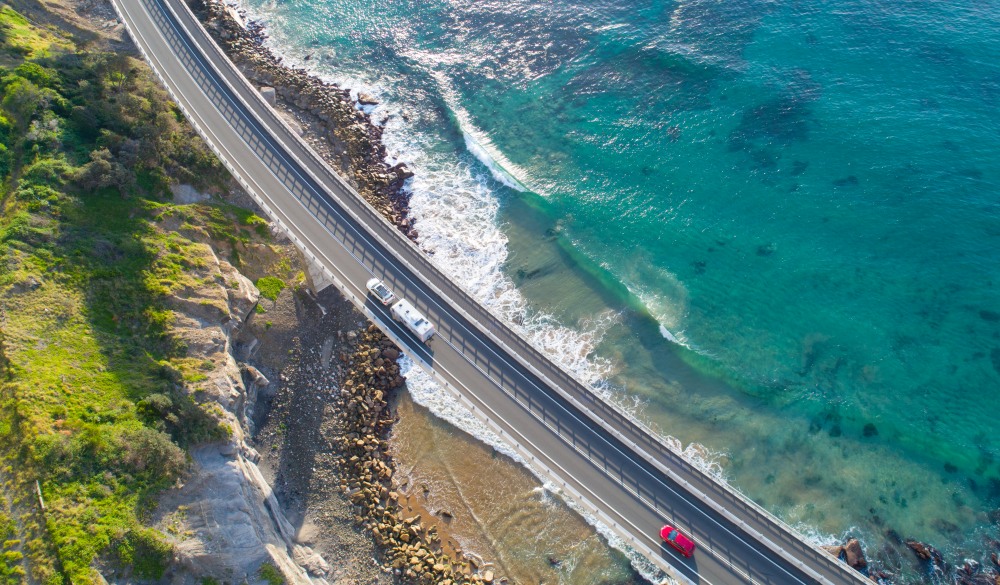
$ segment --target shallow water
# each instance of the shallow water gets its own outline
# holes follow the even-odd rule
[[[494,564],[499,576],[506,576],[513,583],[560,583],[570,585],[625,585],[642,583],[630,568],[626,558],[606,545],[592,528],[517,463],[438,418],[403,393],[397,406],[399,421],[393,426],[392,452],[397,468],[397,480],[407,480],[406,492],[436,517],[426,519],[425,525],[436,523],[445,527],[463,550],[471,552]],[[452,517],[443,520],[440,510],[448,511]]]
[[[994,1],[960,5],[902,2],[643,2],[386,2],[246,2],[265,21],[280,51],[349,87],[366,88],[384,101],[375,111],[391,153],[415,169],[412,206],[425,249],[489,306],[522,327],[535,343],[681,441],[705,444],[735,486],[818,539],[854,533],[876,551],[888,530],[934,543],[954,560],[984,555],[1000,493],[1000,447],[994,430],[1000,387],[1000,300],[994,289],[1000,266],[997,154],[1000,150],[1000,11]]]

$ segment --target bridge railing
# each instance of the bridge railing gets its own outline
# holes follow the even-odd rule
[[[796,530],[763,508],[725,481],[702,470],[689,460],[660,434],[628,412],[599,395],[553,359],[513,330],[509,324],[484,306],[463,287],[429,260],[417,246],[397,230],[338,174],[332,171],[315,152],[263,99],[258,92],[237,69],[217,44],[209,39],[207,47],[219,61],[227,65],[227,71],[218,71],[234,94],[248,111],[269,120],[268,128],[281,133],[283,137],[276,137],[291,158],[321,186],[325,183],[316,175],[317,171],[351,195],[352,201],[344,201],[330,190],[323,190],[323,194],[330,202],[347,211],[361,224],[379,231],[375,235],[384,247],[403,251],[408,258],[400,258],[409,270],[442,298],[448,298],[458,305],[467,320],[485,336],[490,338],[536,375],[564,392],[572,393],[577,402],[586,406],[584,414],[593,422],[612,434],[624,432],[636,443],[652,454],[662,458],[658,463],[670,462],[701,478],[701,484],[730,506],[735,505],[756,520],[757,528],[762,528],[774,539],[787,543],[823,562],[832,562],[832,557],[808,541]],[[294,144],[308,153],[312,164],[306,164],[288,144]],[[196,17],[185,4],[186,20],[195,23],[203,35],[207,36]],[[448,288],[447,295],[426,278],[424,274],[431,274]],[[168,3],[163,4],[179,23],[184,22]],[[542,374],[534,364],[546,365],[551,375]],[[609,429],[606,417],[616,422],[617,429]],[[848,572],[860,579],[859,574],[838,562]],[[395,246],[387,245],[386,238],[394,241]],[[252,95],[252,103],[245,98]]]

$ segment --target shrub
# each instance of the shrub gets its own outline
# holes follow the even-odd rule
[[[262,277],[255,283],[262,296],[272,301],[276,301],[277,298],[286,285],[281,279],[274,277]]]
[[[284,585],[285,581],[283,576],[279,570],[272,563],[265,562],[260,567],[258,571],[260,577],[269,583],[269,585]]]
[[[42,66],[34,62],[26,61],[13,70],[17,75],[32,82],[39,87],[54,89],[58,89],[60,85],[59,73],[53,69]]]
[[[171,482],[183,469],[186,462],[184,454],[177,445],[172,442],[168,436],[161,432],[147,427],[140,427],[133,429],[127,430],[118,437],[118,448],[122,451],[121,459],[127,467],[127,471],[138,477],[148,477],[150,481]]]
[[[127,532],[113,544],[113,549],[119,563],[123,566],[131,566],[136,576],[142,579],[161,579],[171,557],[172,550],[171,546],[163,541],[155,531],[147,528],[137,528]]]
[[[53,187],[61,187],[74,173],[74,168],[63,158],[44,157],[37,160],[24,169],[22,175],[22,182],[26,182]]]
[[[20,127],[26,127],[39,109],[43,102],[43,94],[41,89],[30,81],[19,76],[12,75],[4,78],[2,82],[3,86],[3,94],[2,105],[5,110],[13,115]]]

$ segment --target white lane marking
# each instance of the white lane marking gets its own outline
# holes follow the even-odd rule
[[[822,551],[804,539],[798,532],[727,484],[722,484],[703,474],[698,469],[691,467],[689,472],[700,477],[704,476],[709,485],[720,490],[730,497],[735,498],[746,511],[750,511],[763,518],[766,523],[776,527],[806,552],[810,553],[822,563],[829,560]],[[510,337],[537,359],[548,363],[585,393],[590,393],[586,387],[524,340],[511,331],[503,321],[495,317],[457,283],[454,282],[431,263],[424,261],[425,267],[439,278],[449,281],[456,291],[471,305],[475,306],[509,333]],[[659,435],[627,413],[621,411],[599,397],[590,394],[591,399],[610,412],[611,416],[624,418],[628,423],[645,434],[645,438],[655,445],[659,450],[671,454],[684,464],[683,456],[665,443]],[[264,114],[303,148],[307,152],[311,152],[314,159],[319,158],[308,144],[300,139],[288,129],[287,124],[277,116],[271,108],[263,104],[261,99],[241,75],[237,75],[237,83],[251,89],[251,93],[257,97],[258,106],[263,108]],[[749,533],[756,533],[758,539],[789,562],[803,570],[816,576],[818,580],[829,582],[822,578],[796,558],[789,558],[790,553],[733,515],[730,521],[743,526]],[[515,352],[493,333],[494,325],[489,324],[484,334],[511,354],[525,369],[546,382],[559,393],[560,387]],[[368,204],[355,195],[350,199],[377,222],[385,221]],[[337,173],[332,172],[323,164],[323,173],[350,195],[352,190]],[[418,247],[392,229],[396,243],[412,247],[411,252],[420,253]],[[726,508],[714,500],[707,500],[707,496],[701,494],[702,498],[719,513],[727,517],[731,515]],[[325,182],[318,179],[289,148],[289,156],[296,160],[318,184],[326,186]],[[214,42],[209,42],[208,50],[218,55],[223,62],[228,62],[228,58]],[[837,564],[837,568],[861,582],[866,582],[861,576],[848,567]],[[342,202],[340,204],[349,215],[362,225],[367,224],[350,207]],[[472,323],[478,323],[478,319],[474,319],[458,304],[452,308]],[[405,258],[396,258],[398,263],[409,268],[416,276],[421,274]],[[444,298],[449,298],[432,283],[424,278],[426,287]],[[392,248],[377,233],[371,232],[370,236],[381,243],[388,249]],[[236,98],[249,110],[254,111],[237,91]],[[337,194],[331,191],[332,200],[342,201]],[[656,466],[659,460],[651,457],[647,460]],[[606,426],[611,426],[601,418],[596,423]],[[185,11],[190,20],[194,18],[189,9]],[[280,138],[273,137],[280,144],[284,145]],[[168,6],[168,10],[176,15],[172,8]],[[623,438],[623,442],[636,444]],[[340,287],[346,291],[346,287],[342,283]],[[680,480],[683,484],[688,485],[686,481]]]
[[[306,180],[295,166],[288,163],[288,158],[283,150],[289,150],[275,137],[271,136],[269,131],[261,127],[256,124],[249,124],[255,120],[253,116],[254,110],[244,103],[244,106],[252,116],[249,120],[244,120],[248,125],[257,126],[256,128],[251,128],[258,131],[259,135],[254,137],[258,139],[262,138],[270,142],[277,142],[281,148],[275,148],[274,144],[271,145],[272,149],[272,154],[277,154],[280,158],[285,159],[287,167],[296,175],[297,175],[303,186],[314,192],[314,194],[319,195],[319,201],[326,204],[328,212],[332,212],[336,215],[343,217],[339,210],[335,209],[331,204],[322,197],[323,193],[317,191],[317,189]],[[631,457],[628,453],[624,452],[599,435],[596,435],[598,438],[638,467],[647,475],[653,479],[657,483],[663,486],[704,515],[723,530],[759,554],[763,558],[773,564],[791,577],[801,582],[798,578],[776,563],[771,559],[763,555],[739,536],[731,532],[729,529],[722,525],[706,514],[685,497],[650,473]],[[507,394],[507,390],[503,387],[502,382],[498,382],[491,377],[488,372],[484,372],[481,368],[462,351],[448,339],[444,341],[456,351],[456,353],[464,357],[468,363],[481,372],[486,378],[490,380]],[[325,224],[321,223],[321,225],[345,250],[351,256],[364,268],[370,273],[373,274],[372,270],[367,267],[362,259],[359,259],[348,247],[346,243],[340,240],[327,228]],[[631,488],[610,474],[610,471],[605,468],[602,468],[605,474],[614,479],[628,491],[635,494],[640,500],[645,502],[653,509],[659,511],[655,504],[650,505],[647,500],[640,495],[637,490],[633,492]],[[192,56],[197,57],[201,56],[200,51],[194,51],[186,38],[177,31],[176,23],[170,23],[175,32],[178,33],[179,40],[185,44],[191,52]],[[495,356],[509,368],[516,372],[517,368],[512,366],[503,355],[497,353],[490,347],[486,344],[485,349]],[[343,223],[353,231],[362,241],[369,239],[369,234],[362,233],[349,222],[345,221]],[[543,424],[551,430],[565,442],[571,445],[576,451],[580,452],[578,448],[572,444],[556,430],[555,430],[543,419],[539,419]],[[583,420],[578,417],[556,401],[553,401],[564,411],[580,423],[585,424]],[[225,99],[226,93],[219,85],[218,80],[214,79],[209,75],[205,75],[216,87]],[[372,246],[371,249],[382,258],[385,264],[392,265],[392,262],[387,258],[376,247]],[[444,314],[449,313],[441,305],[432,299],[428,299],[438,308],[439,313]],[[280,183],[284,184],[284,180],[278,177],[273,170],[268,167],[266,162],[261,159],[267,169]],[[415,282],[404,273],[402,277],[418,290],[420,289]],[[293,195],[296,200],[309,214],[315,216],[303,202]],[[533,386],[537,389],[542,390],[527,377],[522,375],[521,376],[529,385]],[[726,559],[719,559],[724,561],[734,570],[744,575],[747,575],[734,566]],[[472,333],[464,324],[459,321],[456,324],[468,333]],[[203,60],[199,59],[198,60],[204,69],[211,69]],[[323,185],[323,182],[314,177],[310,177],[317,185]],[[585,454],[581,452],[587,459],[600,468],[595,461]],[[241,98],[240,94],[234,90],[236,88],[230,88],[236,96],[229,96],[234,97]],[[248,146],[252,146],[242,136],[238,137]],[[529,405],[526,410],[538,419],[537,415],[533,414]],[[324,254],[325,259],[332,265],[336,265]],[[514,396],[513,399],[524,407],[523,403]],[[310,240],[309,243],[315,249],[321,249],[316,246]],[[295,161],[305,169],[306,166],[297,160]],[[500,345],[506,345],[498,340],[493,340]],[[219,113],[225,118],[226,116],[220,109]],[[631,441],[620,439],[627,444]],[[308,240],[308,237],[302,234],[302,237]],[[439,293],[442,298],[447,296]],[[200,85],[195,79],[195,85]],[[575,399],[570,398],[570,401],[575,402]],[[355,218],[363,225],[359,218]],[[433,368],[427,368],[429,369],[433,371]],[[259,159],[261,155],[257,155]],[[387,246],[386,247],[391,249],[391,247]],[[414,268],[410,267],[411,271]],[[238,114],[241,112],[235,112]],[[398,261],[401,259],[395,259]],[[711,549],[711,547],[705,547]]]

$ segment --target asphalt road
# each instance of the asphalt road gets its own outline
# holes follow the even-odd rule
[[[500,435],[515,446],[530,465],[553,478],[556,485],[656,566],[690,582],[718,585],[730,583],[867,583],[860,575],[808,543],[760,509],[698,470],[640,425],[603,401],[524,341],[436,268],[422,253],[369,206],[280,120],[219,50],[181,0],[113,0],[130,33],[173,97],[234,175],[258,199],[315,263],[322,266],[345,293],[420,363]],[[439,333],[427,347],[389,317],[387,310],[366,295],[365,282],[373,275],[385,281],[399,297],[407,298],[435,324]],[[659,541],[658,530],[665,523],[677,525],[696,541],[699,550],[687,560]]]

